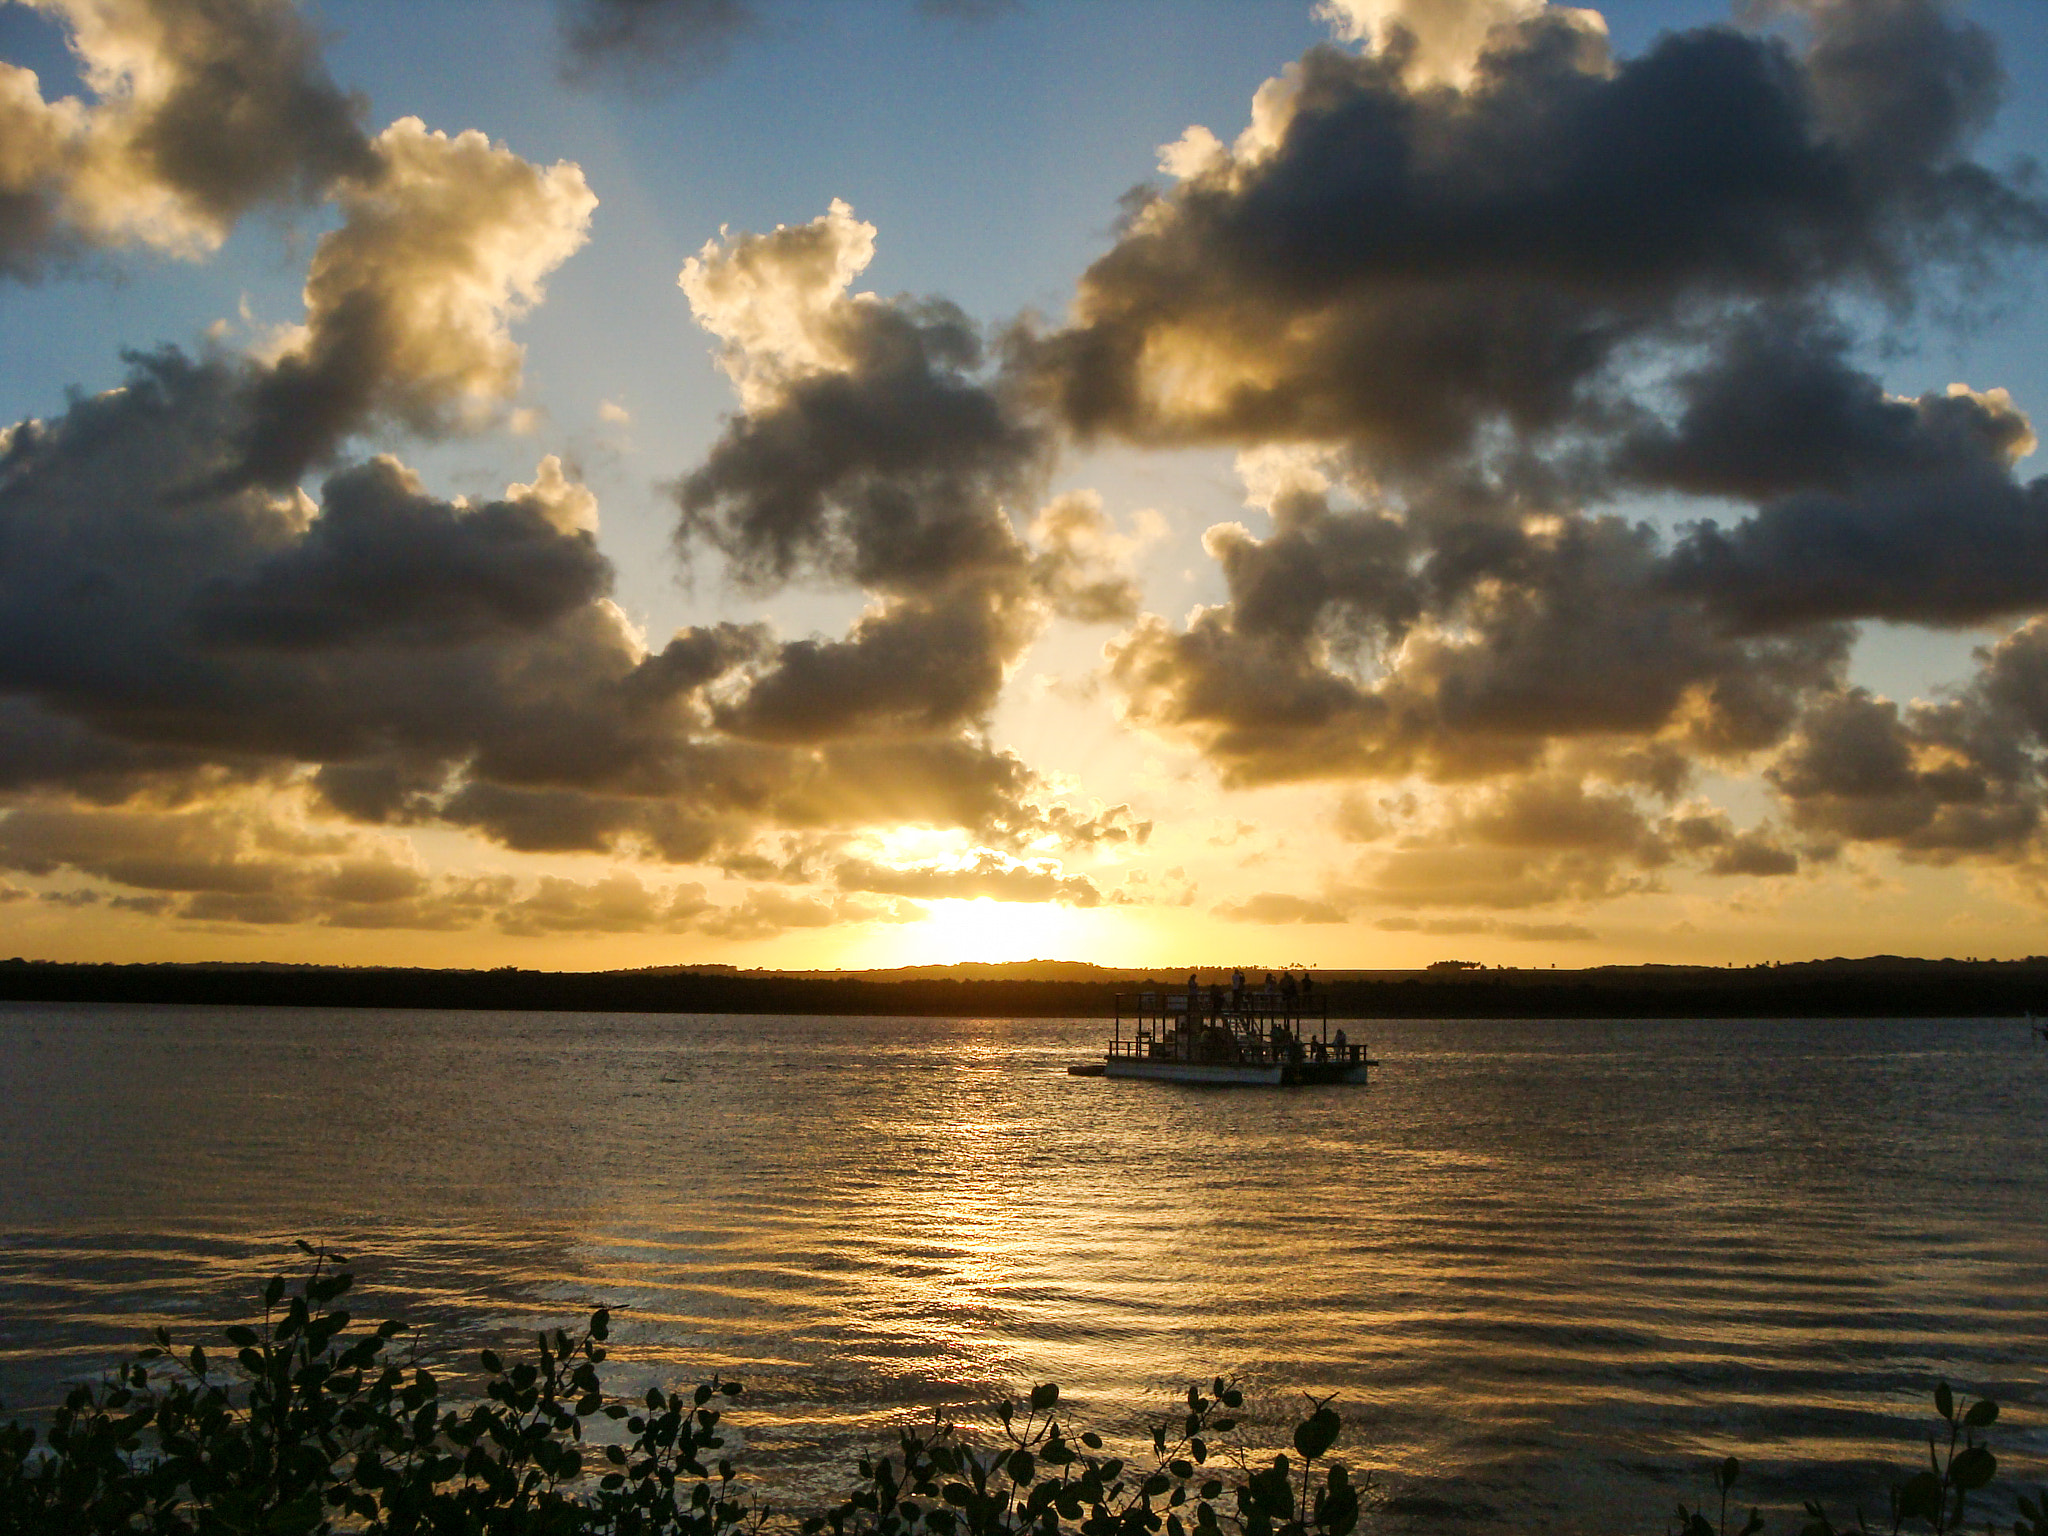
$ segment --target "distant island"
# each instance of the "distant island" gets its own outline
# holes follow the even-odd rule
[[[704,965],[598,972],[347,967],[268,963],[76,964],[15,959],[0,961],[0,1001],[149,1003],[310,1007],[891,1016],[1107,1017],[1117,997],[1147,983],[1178,987],[1196,969],[1204,984],[1229,978],[1212,966],[1121,970],[1068,961],[969,963],[878,971],[793,972]],[[1990,961],[1874,956],[1733,968],[1675,965],[1518,969],[1447,960],[1420,970],[1318,970],[1312,973],[1333,1018],[2006,1017],[2048,1012],[2048,956]]]

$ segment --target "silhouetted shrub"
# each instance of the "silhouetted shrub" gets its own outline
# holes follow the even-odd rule
[[[20,1423],[0,1424],[0,1536],[299,1536],[344,1529],[408,1536],[762,1536],[770,1529],[833,1536],[1350,1536],[1377,1489],[1330,1458],[1342,1425],[1328,1399],[1314,1400],[1292,1431],[1293,1456],[1250,1457],[1237,1433],[1243,1394],[1226,1379],[1193,1387],[1138,1462],[1109,1454],[1100,1436],[1063,1424],[1056,1384],[998,1405],[994,1429],[971,1435],[950,1424],[900,1432],[894,1453],[861,1457],[852,1489],[829,1509],[795,1522],[740,1490],[721,1435],[721,1408],[743,1389],[717,1377],[684,1393],[652,1389],[632,1404],[606,1396],[599,1376],[611,1318],[599,1308],[581,1333],[540,1332],[529,1360],[480,1351],[481,1397],[447,1398],[408,1325],[392,1320],[360,1332],[340,1303],[353,1287],[345,1259],[302,1245],[314,1262],[298,1287],[270,1280],[260,1322],[226,1329],[227,1352],[175,1348],[167,1330],[99,1385],[73,1389],[42,1432]],[[1945,1460],[1930,1440],[1930,1471],[1906,1480],[1892,1496],[1891,1529],[1960,1530],[1967,1496],[1990,1481],[1997,1464],[1979,1437],[1998,1411],[1987,1401],[1959,1411],[1943,1385],[1935,1403],[1949,1430]],[[1727,1536],[1728,1496],[1740,1467],[1731,1457],[1715,1471],[1721,1524],[1680,1505],[1680,1536]],[[2044,1510],[2025,1498],[2015,1536],[2048,1536]],[[1802,1536],[1846,1536],[1815,1503]],[[1754,1510],[1740,1536],[1753,1536],[1763,1523]]]

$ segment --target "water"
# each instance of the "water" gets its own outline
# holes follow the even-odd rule
[[[621,1303],[611,1386],[740,1375],[746,1466],[787,1499],[824,1497],[855,1449],[892,1440],[892,1426],[1058,1379],[1078,1418],[1118,1435],[1141,1434],[1185,1382],[1225,1373],[1247,1383],[1267,1433],[1309,1393],[1338,1393],[1348,1460],[1374,1469],[1391,1493],[1378,1530],[1662,1530],[1674,1499],[1701,1496],[1707,1459],[1740,1454],[1751,1500],[1867,1499],[1915,1455],[1935,1378],[2000,1400],[2001,1484],[2048,1481],[2048,1165],[2040,1139],[2048,1057],[2016,1024],[1981,1022],[1411,1022],[1357,1026],[1388,1064],[1370,1087],[1230,1091],[1068,1078],[1063,1065],[1100,1048],[1095,1022],[517,1015],[0,1006],[0,1399],[28,1408],[98,1370],[158,1320],[186,1333],[234,1315],[303,1235],[356,1257],[365,1312],[427,1319],[450,1350]]]

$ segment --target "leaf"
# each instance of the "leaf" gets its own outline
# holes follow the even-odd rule
[[[1740,1474],[1740,1461],[1731,1454],[1724,1459],[1716,1471],[1715,1480],[1717,1488],[1724,1492],[1730,1489]]]
[[[1964,1491],[1973,1491],[1983,1487],[1991,1481],[1996,1471],[1996,1459],[1987,1447],[1971,1446],[1958,1453],[1950,1467],[1950,1480],[1953,1486]]]
[[[1341,1419],[1335,1411],[1325,1405],[1295,1427],[1292,1443],[1305,1460],[1313,1460],[1325,1453],[1337,1440],[1341,1431]]]
[[[1939,1512],[1942,1500],[1942,1486],[1939,1478],[1931,1472],[1920,1472],[1911,1477],[1898,1489],[1897,1498],[1901,1514],[1908,1518],[1934,1519]]]
[[[1952,1392],[1947,1383],[1943,1381],[1938,1384],[1934,1393],[1934,1403],[1938,1414],[1945,1420],[1953,1421],[1954,1417]]]
[[[1046,1410],[1056,1405],[1059,1399],[1060,1389],[1056,1383],[1046,1383],[1032,1387],[1029,1399],[1029,1406],[1034,1412]]]
[[[1988,1399],[1983,1399],[1972,1405],[1964,1417],[1965,1426],[1972,1428],[1984,1428],[1995,1422],[1999,1412],[1997,1403]]]

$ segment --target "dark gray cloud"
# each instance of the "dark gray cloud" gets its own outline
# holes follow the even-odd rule
[[[2025,189],[1966,158],[1999,83],[1988,36],[1932,0],[1873,0],[1808,8],[1812,44],[1802,56],[1780,39],[1715,27],[1666,37],[1637,59],[1611,60],[1603,36],[1567,13],[1546,10],[1496,27],[1464,90],[1412,84],[1401,53],[1312,49],[1270,92],[1262,119],[1236,149],[1177,147],[1184,181],[1137,212],[1127,233],[1083,278],[1072,326],[1019,341],[1026,367],[1073,429],[1150,441],[1346,440],[1387,468],[1427,465],[1474,450],[1489,425],[1529,434],[1605,431],[1617,410],[1615,365],[1688,330],[1707,312],[1852,288],[1903,297],[1910,272],[1931,259],[1972,263],[2012,242],[2048,237],[2048,210]]]
[[[1205,539],[1228,595],[1178,627],[1149,614],[1111,645],[1107,672],[1130,721],[1194,744],[1229,783],[1418,776],[1524,794],[1570,756],[1643,759],[1635,787],[1670,802],[1704,761],[1740,767],[1769,752],[1801,845],[1770,828],[1662,822],[1615,800],[1612,826],[1558,800],[1531,815],[1556,846],[1519,841],[1475,812],[1376,855],[1357,899],[1409,905],[1530,905],[1638,890],[1673,858],[1724,875],[1784,876],[1843,837],[2017,847],[2034,794],[1984,682],[1966,708],[1910,711],[1880,732],[1916,764],[1882,792],[1845,791],[1835,776],[1856,753],[1832,750],[1857,620],[1967,625],[2048,607],[2048,483],[2015,478],[2033,432],[2004,392],[1960,387],[1904,401],[1887,394],[1840,317],[1871,298],[1903,311],[1934,267],[1982,279],[2004,253],[2048,239],[2048,210],[2024,170],[2005,177],[1970,158],[2002,83],[1989,35],[1935,0],[1829,0],[1804,6],[1786,37],[1716,27],[1665,37],[1636,59],[1611,58],[1602,32],[1563,10],[1495,6],[1492,31],[1443,26],[1431,7],[1424,32],[1366,26],[1387,7],[1357,10],[1375,49],[1316,48],[1260,93],[1251,128],[1231,147],[1196,129],[1164,154],[1178,184],[1134,204],[1126,230],[1083,280],[1066,326],[1020,328],[1008,354],[1017,379],[1072,433],[1154,444],[1238,442],[1264,529],[1219,525]],[[1752,503],[1752,512],[1669,534],[1601,511],[1612,496],[1641,490]]]
[[[1795,874],[1800,869],[1800,854],[1788,847],[1767,827],[1736,829],[1726,812],[1717,807],[1693,807],[1676,812],[1665,821],[1661,831],[1676,853],[1704,859],[1703,868],[1711,875],[1769,877]]]
[[[1150,617],[1112,645],[1108,670],[1133,721],[1195,741],[1232,782],[1424,773],[1446,781],[1523,770],[1559,740],[1683,736],[1697,752],[1734,756],[1781,740],[1810,690],[1833,686],[1847,660],[1848,633],[1828,626],[1768,639],[1733,637],[1704,606],[1672,597],[1655,532],[1611,517],[1399,521],[1376,509],[1346,512],[1296,492],[1276,503],[1275,532],[1263,541],[1233,526],[1210,533],[1229,587],[1229,602],[1201,612],[1179,633]]]
[[[0,276],[35,277],[50,265],[94,248],[144,243],[185,255],[213,249],[244,213],[258,204],[316,202],[341,178],[375,179],[378,160],[361,126],[362,102],[337,88],[321,64],[317,35],[288,0],[54,0],[44,6],[64,27],[98,96],[80,113],[44,98],[33,75],[0,63]]]
[[[1798,734],[1766,774],[1801,831],[1854,842],[1887,844],[1910,856],[1936,862],[1971,856],[2010,860],[2030,856],[2042,823],[2044,786],[2039,739],[2027,742],[2028,726],[1988,709],[1981,691],[1947,703],[1901,706],[1854,688],[1808,713]]]
[[[750,0],[557,0],[558,24],[566,52],[565,74],[572,80],[614,79],[642,85],[700,78],[723,65],[737,41],[763,28],[758,6]]]
[[[844,638],[792,640],[716,711],[719,727],[744,739],[796,743],[869,735],[943,734],[985,723],[1008,671],[1056,612],[1088,622],[1130,618],[1137,608],[1133,583],[1116,566],[1114,539],[1095,499],[1075,494],[1052,501],[1019,533],[1018,523],[1038,499],[1053,444],[1048,430],[1020,411],[1002,378],[989,373],[979,332],[953,305],[851,294],[849,285],[872,255],[874,231],[838,202],[817,221],[712,243],[686,266],[681,280],[701,324],[725,340],[724,361],[744,404],[700,466],[676,484],[682,550],[714,549],[742,589],[764,592],[796,579],[848,583],[872,593],[875,603]]]
[[[801,573],[832,577],[888,592],[911,590],[971,567],[1005,567],[1017,563],[1020,549],[1002,509],[1005,500],[1027,497],[1044,462],[1045,438],[1007,411],[997,394],[971,376],[982,359],[978,332],[952,307],[843,302],[829,316],[823,341],[841,355],[844,365],[791,379],[772,402],[737,417],[706,458],[678,487],[684,538],[718,548],[736,578],[765,589]]]
[[[307,771],[328,808],[364,823],[463,825],[521,850],[626,852],[681,863],[744,847],[766,828],[839,828],[881,821],[966,829],[1004,845],[1052,835],[1079,842],[1131,832],[1039,803],[1037,780],[1021,762],[960,731],[954,708],[927,719],[907,692],[904,715],[872,714],[854,731],[768,729],[774,707],[799,717],[788,653],[757,626],[690,628],[648,653],[608,598],[613,572],[593,541],[594,500],[552,462],[499,499],[457,504],[431,495],[393,459],[338,470],[314,497],[251,487],[228,475],[265,375],[261,363],[166,352],[139,358],[123,388],[77,401],[61,416],[11,429],[0,457],[0,749],[0,785],[120,804],[182,792],[203,800]],[[735,699],[756,740],[721,729]]]
[[[1759,311],[1718,329],[1711,359],[1674,381],[1681,407],[1673,421],[1640,424],[1618,448],[1617,465],[1627,477],[1650,488],[1768,503],[1795,493],[1850,494],[1877,483],[1931,479],[1990,465],[2002,471],[2033,443],[2026,421],[2003,397],[1957,393],[1904,400],[1887,394],[1879,380],[1852,363],[1853,337],[1827,315],[1797,308]]]
[[[534,631],[609,594],[612,573],[590,530],[561,526],[559,509],[569,490],[558,478],[552,503],[544,493],[460,508],[427,495],[415,478],[393,459],[383,457],[331,476],[323,488],[320,513],[301,536],[241,576],[204,589],[194,599],[192,621],[203,644],[264,650],[329,649],[357,642],[446,647],[507,631]]]
[[[1710,362],[1677,381],[1682,407],[1673,420],[1636,428],[1617,456],[1624,473],[1652,487],[1756,500],[1758,511],[1726,528],[1704,521],[1681,538],[1669,559],[1672,584],[1744,630],[1782,630],[1838,619],[1877,618],[1933,624],[1967,624],[2048,606],[2048,482],[2016,480],[2013,463],[2036,446],[2029,424],[2002,391],[1972,392],[1960,386],[1907,401],[1886,395],[1878,379],[1849,363],[1850,338],[1835,325],[1809,314],[1770,312],[1730,328]]]
[[[558,28],[565,48],[564,76],[579,83],[620,82],[639,87],[692,82],[717,71],[728,61],[736,45],[780,25],[807,25],[805,7],[781,7],[758,0],[556,0]],[[927,18],[963,25],[986,23],[1018,7],[1019,0],[917,0],[916,13]]]

